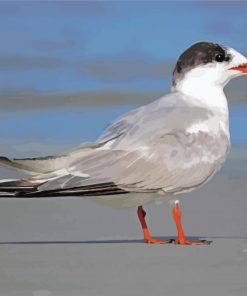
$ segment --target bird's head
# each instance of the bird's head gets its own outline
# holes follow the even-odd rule
[[[173,89],[179,89],[186,87],[203,88],[212,86],[221,87],[223,88],[231,79],[242,75],[247,74],[247,58],[232,48],[209,42],[199,42],[190,47],[179,57],[173,73]]]

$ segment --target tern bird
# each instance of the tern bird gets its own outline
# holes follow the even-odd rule
[[[137,212],[142,228],[145,242],[154,244],[167,242],[152,238],[147,226],[145,219],[146,214],[142,206],[150,202],[174,200],[173,215],[178,231],[178,235],[175,242],[179,244],[206,244],[206,241],[191,241],[186,239],[181,222],[181,213],[177,196],[194,189],[207,182],[223,164],[230,147],[230,139],[228,123],[228,107],[223,88],[231,79],[247,73],[247,58],[232,48],[209,42],[199,42],[188,48],[178,59],[173,74],[173,79],[170,93],[146,105],[133,110],[119,117],[106,127],[101,136],[94,143],[84,143],[69,153],[62,155],[34,158],[20,159],[0,157],[0,164],[30,174],[30,178],[15,180],[0,180],[0,197],[33,198],[67,196],[83,196],[114,207],[137,207]]]

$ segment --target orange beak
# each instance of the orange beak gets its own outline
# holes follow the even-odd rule
[[[245,64],[241,64],[238,66],[230,68],[229,70],[235,70],[239,71],[243,73],[247,73],[247,63],[243,63]]]

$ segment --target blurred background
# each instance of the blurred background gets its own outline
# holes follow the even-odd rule
[[[56,153],[66,151],[84,141],[91,141],[97,138],[107,123],[122,113],[140,105],[150,102],[169,91],[171,76],[177,57],[194,42],[205,40],[226,44],[247,55],[246,12],[247,2],[227,1],[149,1],[112,1],[25,2],[0,2],[0,135],[1,139],[0,154],[12,157],[31,157]],[[0,200],[0,232],[2,241],[29,240],[81,240],[141,237],[134,210],[114,211],[77,198],[65,198],[61,199],[30,201]],[[246,183],[247,169],[247,78],[243,77],[231,82],[227,87],[226,91],[229,98],[232,151],[224,167],[214,180],[184,200],[185,223],[190,235],[228,236],[246,236],[247,187]],[[151,206],[151,226],[158,235],[176,234],[172,221],[170,206]],[[0,178],[20,176],[9,170],[1,169]]]

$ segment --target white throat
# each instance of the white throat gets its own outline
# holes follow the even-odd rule
[[[200,77],[196,76],[194,77],[190,75],[180,80],[172,89],[173,91],[177,91],[185,95],[187,100],[194,106],[200,106],[207,109],[211,111],[212,115],[209,119],[192,125],[187,131],[190,132],[206,131],[211,133],[218,134],[220,130],[223,130],[228,137],[230,137],[229,132],[229,123],[228,119],[229,115],[228,106],[227,100],[221,85],[210,82],[205,75]]]
[[[178,81],[176,85],[172,87],[172,90],[180,92],[190,97],[192,102],[193,100],[197,104],[201,105],[219,112],[226,113],[228,114],[228,106],[226,97],[223,90],[223,86],[219,84],[213,83],[207,75],[198,75],[198,73],[188,73],[179,81]]]

